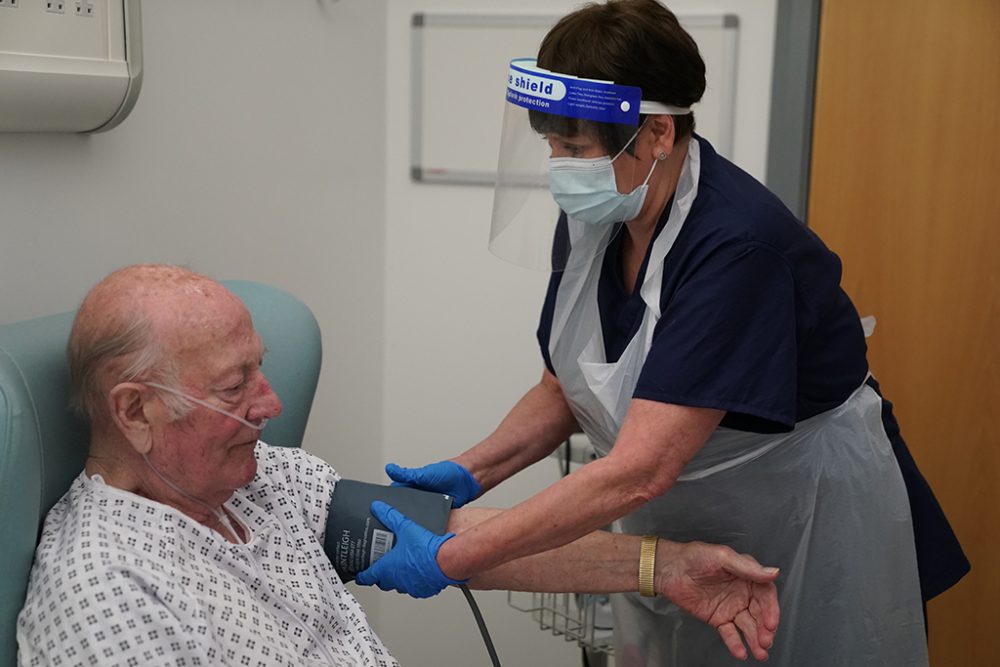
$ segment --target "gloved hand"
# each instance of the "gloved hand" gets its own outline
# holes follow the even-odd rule
[[[393,481],[393,486],[406,486],[447,494],[453,497],[453,507],[458,508],[478,497],[482,491],[481,486],[472,474],[464,467],[452,461],[447,460],[417,468],[404,468],[392,463],[387,464],[385,468],[387,474]]]
[[[455,534],[435,535],[382,501],[374,501],[371,506],[371,513],[395,534],[395,544],[386,554],[366,569],[357,574],[356,581],[359,585],[376,585],[384,591],[396,590],[416,598],[425,598],[433,596],[449,585],[465,584],[467,580],[460,581],[449,578],[441,570],[436,561],[436,556],[442,544]]]

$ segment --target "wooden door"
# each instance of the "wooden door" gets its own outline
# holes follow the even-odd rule
[[[808,222],[844,260],[844,284],[863,315],[874,314],[879,322],[870,342],[870,363],[888,398],[894,402],[905,438],[947,513],[973,565],[971,575],[929,605],[931,664],[965,666],[998,664],[993,644],[1000,631],[1000,375],[997,350],[1000,346],[1000,0],[830,0],[822,3]]]

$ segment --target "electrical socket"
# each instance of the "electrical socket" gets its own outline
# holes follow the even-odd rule
[[[76,14],[79,16],[90,17],[94,17],[94,4],[89,0],[76,0],[75,4]]]
[[[17,8],[18,4],[18,0],[0,0],[0,7]]]
[[[65,13],[65,2],[62,0],[50,0],[46,2],[46,11],[52,13],[56,13],[60,14]]]

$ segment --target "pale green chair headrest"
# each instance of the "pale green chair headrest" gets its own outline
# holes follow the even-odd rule
[[[0,574],[0,667],[16,665],[15,620],[24,600],[32,559],[44,516],[54,503],[64,494],[83,467],[88,439],[87,427],[67,410],[68,376],[65,350],[74,312],[68,312],[0,327]],[[247,281],[229,281],[223,283],[243,300],[252,314],[254,325],[268,350],[262,369],[285,406],[280,417],[270,421],[260,438],[271,444],[300,447],[320,372],[321,348],[319,327],[309,308],[294,296],[271,286]]]

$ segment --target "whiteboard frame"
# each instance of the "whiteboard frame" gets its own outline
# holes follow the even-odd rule
[[[451,169],[446,166],[425,167],[422,163],[423,153],[423,76],[426,70],[423,63],[424,43],[424,27],[483,27],[544,28],[554,25],[561,17],[557,15],[525,14],[472,14],[417,12],[411,16],[411,102],[410,137],[411,155],[410,176],[414,182],[494,186],[496,178],[496,171]],[[720,108],[734,110],[736,102],[738,39],[739,18],[735,13],[711,14],[677,15],[683,27],[717,27],[725,30],[724,49],[723,56],[733,74],[725,85],[718,90]],[[721,135],[712,139],[721,155],[732,155],[735,112],[731,112],[720,129]]]

